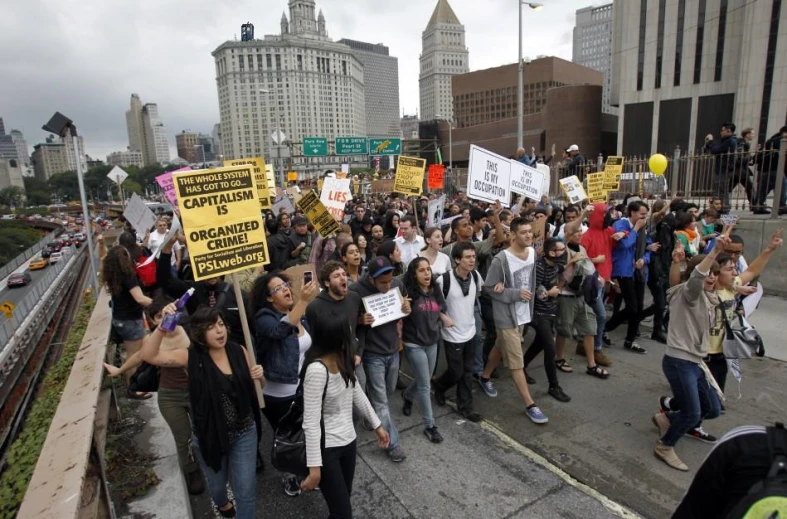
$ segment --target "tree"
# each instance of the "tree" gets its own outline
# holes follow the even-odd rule
[[[24,192],[19,186],[10,186],[0,190],[0,205],[4,205],[8,207],[22,207],[24,203]]]
[[[51,197],[47,183],[34,177],[23,177],[25,188],[25,192],[28,205],[32,206],[41,205],[47,205],[51,204]]]

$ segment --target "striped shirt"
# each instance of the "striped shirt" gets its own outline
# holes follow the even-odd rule
[[[307,367],[304,383],[304,408],[303,429],[305,434],[307,463],[307,467],[322,467],[322,461],[320,443],[321,437],[320,419],[322,415],[325,433],[325,440],[324,444],[325,448],[341,447],[349,444],[356,439],[352,414],[354,405],[358,408],[364,418],[376,429],[381,424],[359,382],[345,386],[345,382],[340,374],[328,373],[327,367],[318,362],[313,362]],[[326,376],[329,377],[326,390]],[[323,390],[326,396],[323,401]]]

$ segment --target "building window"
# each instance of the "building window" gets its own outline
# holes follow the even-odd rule
[[[765,71],[760,118],[758,134],[758,142],[764,143],[767,138],[767,127],[769,116],[771,98],[773,82],[774,69],[779,29],[779,23],[782,0],[773,0],[772,12],[768,40]]]
[[[701,78],[702,56],[704,33],[706,6],[706,0],[699,0],[697,27],[696,38],[695,55],[694,68],[693,83],[696,84],[700,83]]]
[[[638,54],[637,77],[637,91],[641,91],[643,88],[643,78],[645,55],[645,39],[647,16],[647,8],[648,0],[641,0],[640,12],[639,33]]]
[[[720,12],[718,20],[719,24],[718,31],[714,76],[714,81],[721,81],[722,75],[722,70],[726,29],[728,0],[720,0]]]
[[[272,58],[271,54],[266,54],[266,67],[268,70],[272,69]]]
[[[681,76],[683,41],[683,37],[685,16],[685,0],[679,0],[678,5],[677,33],[674,72],[674,77],[673,86],[680,86]]]
[[[276,70],[281,70],[281,55],[277,54],[275,56]]]
[[[656,68],[655,73],[655,88],[661,88],[663,56],[664,38],[665,13],[666,9],[666,0],[659,0],[659,8],[657,32]]]

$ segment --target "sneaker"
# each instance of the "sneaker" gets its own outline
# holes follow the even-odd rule
[[[566,395],[562,388],[558,385],[556,386],[551,386],[548,390],[548,394],[557,400],[561,402],[568,402],[572,399],[567,395]]]
[[[388,451],[389,458],[394,462],[398,463],[404,461],[407,457],[405,453],[401,447],[398,446]]]
[[[648,353],[647,352],[647,350],[638,345],[636,342],[631,341],[627,341],[625,342],[624,343],[624,348],[635,353],[642,354]]]
[[[405,391],[403,390],[401,394],[402,395],[403,403],[403,407],[402,411],[405,416],[410,416],[412,412],[413,401],[409,399],[405,396]]]
[[[610,338],[606,332],[602,334],[602,341],[604,345],[608,346],[612,346],[612,342]]]
[[[433,443],[441,443],[444,439],[438,431],[436,425],[428,428],[424,429],[424,435]]]
[[[480,414],[476,412],[472,411],[467,411],[467,410],[460,413],[462,417],[471,422],[476,423],[482,420],[482,418]]]
[[[701,426],[690,430],[686,434],[686,436],[711,444],[715,444],[717,441],[716,437],[704,431]]]
[[[663,438],[666,434],[670,427],[670,421],[664,413],[660,412],[654,414],[652,418],[652,422],[659,430],[659,438]]]
[[[670,402],[672,401],[672,397],[664,396],[660,396],[659,399],[659,406],[662,413],[666,413],[672,411],[671,407],[670,406]]]
[[[488,397],[494,398],[499,394],[490,379],[485,379],[480,377],[477,379],[479,384]]]
[[[675,452],[674,448],[663,444],[661,440],[657,440],[654,449],[654,455],[659,459],[663,461],[672,468],[682,471],[688,471],[689,469],[687,465],[681,461]]]
[[[532,421],[537,424],[544,424],[548,423],[548,419],[545,414],[541,411],[539,407],[534,404],[526,409],[526,413],[528,417]]]
[[[284,483],[284,490],[285,494],[291,497],[296,497],[301,494],[302,489],[301,488],[298,479],[295,475],[289,476]]]
[[[608,367],[612,365],[612,361],[609,357],[604,354],[602,350],[596,350],[594,353],[594,359],[596,364],[604,367]]]

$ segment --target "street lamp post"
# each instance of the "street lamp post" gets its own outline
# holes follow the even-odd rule
[[[544,5],[539,3],[525,2],[522,0],[518,0],[519,18],[519,36],[518,55],[518,84],[517,107],[517,148],[523,148],[523,117],[524,113],[523,100],[524,93],[523,88],[523,59],[522,55],[523,51],[522,22],[522,8],[523,4],[536,11],[540,10]]]

